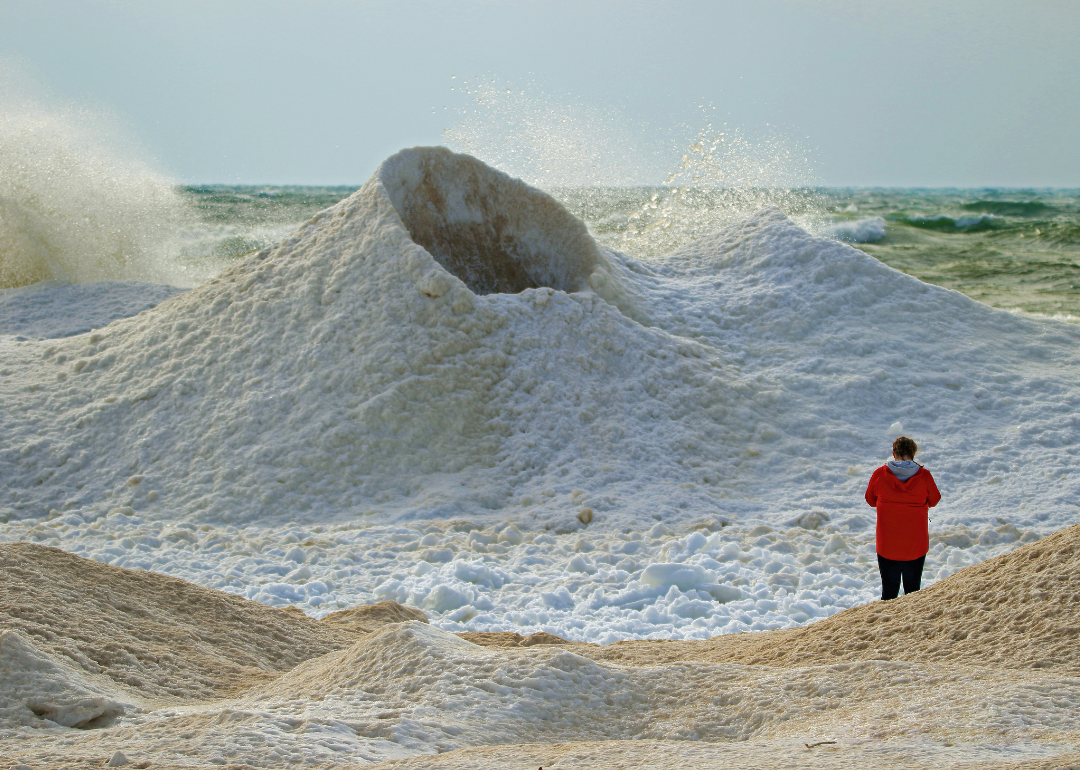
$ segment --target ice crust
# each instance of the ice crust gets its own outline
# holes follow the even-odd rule
[[[919,593],[887,603],[869,603],[801,628],[755,634],[728,634],[705,641],[637,641],[601,646],[548,638],[530,646],[507,644],[507,635],[455,635],[422,622],[415,611],[387,603],[316,621],[292,609],[282,611],[153,573],[119,569],[30,543],[0,544],[0,589],[11,599],[0,606],[0,620],[12,629],[1,634],[0,757],[46,767],[103,766],[119,753],[132,764],[193,768],[228,764],[272,768],[308,765],[346,768],[406,759],[405,767],[500,767],[553,758],[572,749],[576,754],[552,766],[653,768],[664,748],[673,759],[660,766],[725,766],[734,759],[753,767],[1062,767],[1077,759],[1080,652],[1072,639],[1080,613],[1074,580],[1080,559],[1078,525],[958,573]],[[123,690],[142,703],[103,722],[95,714],[103,693]],[[75,730],[52,721],[64,702]],[[805,743],[830,740],[833,747],[809,754]],[[86,591],[95,582],[113,597]]]

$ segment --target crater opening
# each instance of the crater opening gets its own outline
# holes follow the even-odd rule
[[[387,159],[381,167],[378,176],[413,240],[477,294],[516,293],[532,288],[548,287],[570,293],[589,289],[589,279],[604,257],[583,223],[550,196],[484,164],[471,156],[454,153],[442,147],[406,149]]]

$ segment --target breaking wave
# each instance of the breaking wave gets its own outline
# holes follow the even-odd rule
[[[834,239],[848,243],[875,243],[885,238],[885,220],[881,217],[871,217],[853,221],[835,223],[825,228],[823,234]]]
[[[111,280],[136,280],[185,285],[200,281],[205,275],[187,275],[169,260],[169,241],[188,218],[187,205],[170,181],[141,162],[111,148],[105,132],[95,127],[95,117],[86,113],[49,111],[23,101],[0,104],[0,288],[12,288],[50,279],[71,283]]]
[[[943,215],[929,216],[919,215],[895,218],[897,221],[917,228],[945,233],[973,233],[1001,229],[1008,226],[1007,220],[1000,216],[987,214],[982,216],[969,215],[954,217]]]

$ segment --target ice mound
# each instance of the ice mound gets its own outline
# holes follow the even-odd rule
[[[852,460],[881,455],[887,426],[900,421],[919,437],[948,502],[939,514],[949,526],[1000,525],[992,511],[1027,506],[1021,526],[1062,526],[1067,520],[1057,492],[1017,470],[1034,466],[1076,482],[1054,447],[1079,441],[1080,425],[1060,418],[1078,396],[1080,333],[1075,327],[1013,316],[911,278],[842,243],[809,235],[776,210],[767,210],[647,266],[600,246],[554,200],[471,159],[437,148],[416,148],[389,158],[360,191],[317,216],[281,244],[252,256],[218,278],[146,312],[86,335],[45,343],[13,343],[0,348],[3,435],[0,468],[10,493],[0,502],[0,519],[42,518],[51,511],[75,511],[88,523],[112,512],[225,524],[469,518],[487,524],[511,518],[523,529],[575,530],[649,526],[717,514],[778,524],[816,509],[839,512],[861,507],[856,488],[868,470]]]
[[[515,231],[515,254],[531,248],[551,258],[536,276],[573,292],[544,287],[515,294],[477,295],[412,239],[384,186],[410,158],[454,159],[443,150],[403,153],[353,196],[320,215],[282,245],[258,254],[219,278],[139,316],[42,350],[45,379],[24,394],[26,408],[3,413],[4,429],[29,438],[0,452],[0,464],[15,490],[0,518],[19,518],[51,509],[178,511],[208,521],[242,521],[363,514],[384,507],[409,516],[450,516],[503,509],[527,498],[553,504],[540,513],[549,526],[577,528],[580,504],[544,494],[556,477],[577,488],[599,473],[622,479],[633,489],[632,468],[651,455],[664,466],[679,462],[679,446],[706,443],[690,420],[694,389],[703,393],[706,404],[720,396],[702,391],[715,369],[695,344],[640,325],[623,313],[629,292],[619,286],[632,272],[589,240],[583,226],[539,193],[522,187],[518,208],[541,208],[566,231],[561,245],[546,223]],[[683,424],[626,431],[621,418],[632,408]],[[684,406],[663,405],[670,393],[682,391]],[[486,174],[510,189],[520,187],[488,170]],[[66,407],[45,406],[59,392]]]
[[[420,610],[402,605],[394,601],[385,600],[376,603],[331,613],[322,618],[322,624],[339,626],[358,633],[368,633],[383,625],[413,621],[423,623],[428,623],[427,616]]]
[[[665,728],[647,726],[647,714],[655,716],[657,672],[636,672],[597,663],[587,657],[558,646],[535,646],[527,648],[481,647],[428,625],[411,622],[388,627],[346,649],[306,663],[273,683],[250,693],[240,701],[245,709],[281,709],[287,704],[319,702],[319,714],[348,713],[371,720],[366,728],[374,733],[376,714],[395,712],[394,740],[416,749],[444,751],[454,746],[567,740],[629,738],[643,731],[656,735]]]
[[[58,550],[27,543],[0,544],[0,594],[6,598],[0,609],[0,625],[34,640],[41,654],[61,662],[52,667],[73,666],[91,676],[107,677],[120,687],[144,697],[169,700],[222,695],[279,675],[306,659],[351,643],[356,635],[335,625],[322,625],[299,612],[284,612],[159,574],[111,567]]]

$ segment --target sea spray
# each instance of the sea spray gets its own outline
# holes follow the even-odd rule
[[[607,244],[626,252],[646,256],[668,253],[692,240],[715,232],[764,208],[777,208],[810,232],[817,232],[826,197],[814,188],[815,182],[806,151],[776,129],[768,129],[759,135],[747,133],[737,127],[715,126],[710,120],[697,134],[683,153],[679,162],[659,186],[647,191],[647,196],[627,218],[624,225],[600,236]]]
[[[766,125],[761,131],[714,123],[715,107],[703,108],[704,125],[701,129],[672,128],[659,134],[610,108],[606,110],[539,93],[473,79],[458,86],[469,101],[457,111],[458,122],[443,132],[447,146],[474,156],[503,171],[549,191],[588,223],[595,236],[604,244],[639,257],[658,256],[770,206],[776,207],[811,232],[818,232],[826,198],[817,189],[811,152],[775,126]]]
[[[17,93],[7,82],[0,91],[0,289],[22,286],[45,280],[79,283],[107,280],[136,280],[192,286],[209,276],[205,272],[189,271],[171,259],[170,241],[190,217],[187,204],[169,180],[135,157],[118,150],[104,119],[89,110],[47,107]]]
[[[561,99],[532,88],[527,91],[482,80],[466,80],[452,87],[467,100],[454,112],[455,124],[444,129],[444,143],[455,151],[469,154],[506,173],[549,192],[563,188],[610,186],[629,187],[657,183],[667,171],[666,147],[651,146],[643,136],[644,132],[616,110],[587,105],[571,99]]]

